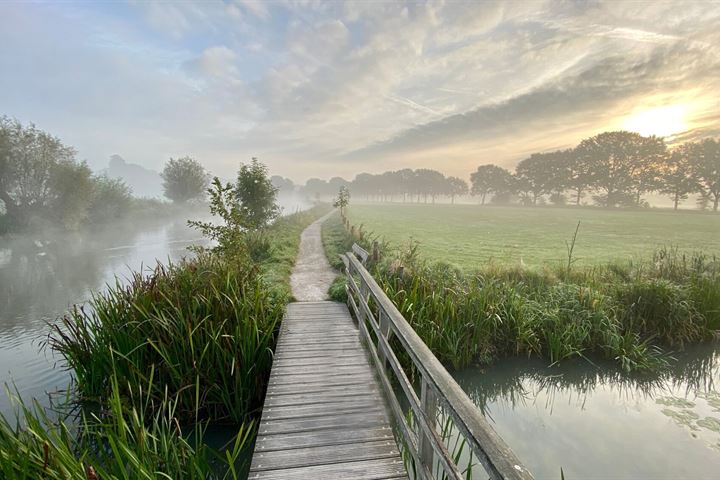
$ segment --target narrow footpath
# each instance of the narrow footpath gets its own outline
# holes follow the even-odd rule
[[[336,275],[325,256],[320,233],[325,216],[308,227],[302,234],[300,250],[291,279],[292,293],[298,301],[288,305],[281,327],[258,432],[249,476],[250,480],[353,480],[408,479],[393,435],[383,395],[356,326],[345,304],[326,301],[328,289]]]
[[[301,235],[299,251],[290,281],[292,294],[297,302],[305,302],[322,301],[328,299],[328,290],[338,273],[331,266],[325,254],[322,241],[321,230],[323,222],[335,212],[330,212],[307,227]]]

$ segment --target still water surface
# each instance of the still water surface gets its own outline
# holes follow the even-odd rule
[[[81,233],[63,233],[51,236],[27,235],[0,238],[0,386],[6,384],[15,386],[24,399],[36,398],[46,404],[47,393],[67,388],[71,376],[58,363],[59,359],[48,349],[41,349],[41,344],[47,337],[49,329],[46,322],[52,322],[73,304],[90,300],[91,292],[103,290],[108,283],[114,283],[117,276],[121,282],[133,271],[148,270],[159,261],[176,260],[191,253],[186,248],[192,244],[202,245],[206,242],[196,231],[188,227],[184,218],[170,219],[124,223]],[[0,393],[0,412],[7,415],[12,411],[3,389]]]
[[[720,352],[717,345],[701,345],[681,354],[671,371],[660,376],[631,378],[618,372],[610,364],[594,366],[585,361],[569,362],[559,367],[548,368],[542,361],[519,359],[505,360],[487,369],[470,368],[457,373],[456,380],[484,412],[498,432],[538,479],[560,479],[560,467],[567,479],[675,479],[679,478],[718,479],[720,475]]]

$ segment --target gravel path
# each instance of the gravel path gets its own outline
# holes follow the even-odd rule
[[[316,221],[306,228],[301,235],[301,239],[298,256],[290,280],[292,293],[297,302],[310,301],[320,301],[328,299],[327,291],[338,273],[330,265],[325,255],[321,235],[321,224],[334,212],[331,212]]]

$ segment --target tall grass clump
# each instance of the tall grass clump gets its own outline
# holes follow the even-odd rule
[[[442,262],[423,259],[418,243],[385,248],[382,260],[370,268],[374,277],[422,339],[442,362],[457,369],[475,362],[488,363],[502,357],[522,355],[543,357],[554,363],[574,357],[613,359],[625,371],[653,371],[667,365],[672,350],[710,338],[720,326],[720,263],[717,258],[698,253],[685,254],[673,248],[659,249],[651,260],[581,268],[574,266],[570,255],[567,263],[533,269],[522,266],[484,265],[469,273]],[[345,248],[355,240],[369,247],[368,240],[351,237],[340,222],[327,226],[334,231],[325,237],[335,240],[335,249]]]
[[[198,422],[182,428],[176,415],[179,404],[176,398],[166,397],[159,400],[147,393],[155,389],[130,389],[130,394],[136,401],[128,405],[117,378],[111,375],[109,379],[110,395],[102,409],[96,412],[83,412],[79,419],[72,418],[67,411],[55,419],[35,401],[29,406],[13,394],[8,396],[15,401],[17,421],[12,422],[0,414],[0,477],[10,480],[16,479],[137,479],[176,478],[201,479],[243,479],[241,453],[250,443],[251,425],[241,426],[232,442],[220,454],[205,444],[206,423]],[[154,403],[152,409],[138,407]]]
[[[286,299],[269,296],[256,268],[244,263],[233,262],[205,253],[194,259],[164,266],[158,265],[150,275],[135,274],[127,285],[117,284],[103,293],[94,295],[89,307],[76,307],[54,327],[51,346],[62,355],[74,373],[76,391],[82,401],[99,403],[111,393],[109,372],[116,372],[122,394],[127,386],[148,385],[153,374],[153,391],[147,392],[154,400],[168,395],[177,398],[177,417],[185,419],[195,416],[195,396],[201,395],[201,416],[218,421],[242,422],[261,405],[266,379],[270,370],[277,327],[282,316]]]

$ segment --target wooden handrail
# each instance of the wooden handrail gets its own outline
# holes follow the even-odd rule
[[[493,479],[528,480],[534,478],[487,421],[479,410],[421,339],[364,266],[369,252],[354,244],[352,251],[347,253],[347,281],[348,303],[358,321],[361,334],[368,345],[406,446],[415,464],[415,473],[421,478],[434,478],[432,472],[438,467],[446,478],[461,479],[465,476],[444,443],[435,426],[438,408],[441,407],[482,465],[486,473]],[[420,374],[420,394],[419,398],[391,346],[390,340],[394,335]],[[407,400],[417,432],[413,432],[413,428],[399,409],[400,404],[388,376],[388,365]],[[370,298],[377,311],[375,315],[370,305]]]

